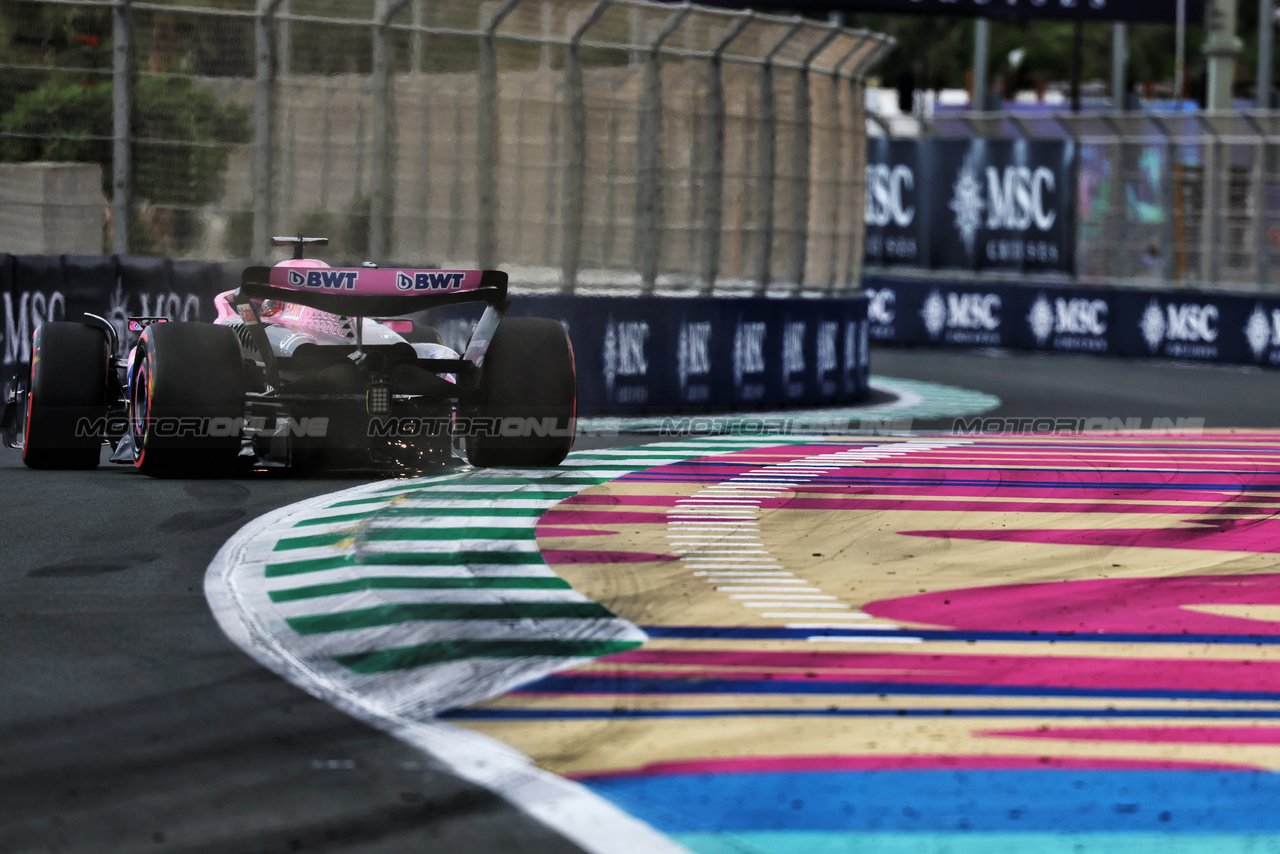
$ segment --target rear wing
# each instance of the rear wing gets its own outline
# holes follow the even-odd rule
[[[269,299],[302,305],[342,316],[393,316],[444,306],[470,302],[483,302],[500,311],[506,310],[508,275],[502,271],[464,271],[358,268],[294,268],[255,266],[245,269],[241,279],[240,294],[246,298]]]

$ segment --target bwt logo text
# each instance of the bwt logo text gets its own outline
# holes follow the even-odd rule
[[[402,291],[417,290],[453,290],[461,288],[466,274],[462,272],[416,272],[411,275],[404,272],[396,272],[396,288]]]
[[[350,271],[322,269],[320,270],[310,270],[304,273],[292,270],[288,274],[288,281],[291,286],[323,289],[330,290],[354,290],[359,275],[358,271]]]

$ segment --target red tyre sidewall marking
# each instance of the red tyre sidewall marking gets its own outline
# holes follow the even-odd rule
[[[30,430],[32,410],[32,403],[34,395],[34,381],[36,365],[38,360],[40,330],[38,328],[33,335],[33,339],[30,376],[27,397],[26,418],[24,424],[23,460],[27,459],[27,453],[30,446]]]
[[[574,393],[573,397],[570,421],[568,425],[571,439],[570,448],[572,448],[576,434],[577,406],[578,401],[577,396],[576,365],[576,360],[571,340],[566,331],[566,338],[569,350],[570,364],[574,379]]]
[[[149,347],[145,350],[141,364],[137,368],[133,381],[131,399],[131,430],[133,434],[135,468],[141,468],[144,463],[146,450],[142,443],[146,430],[146,426],[150,419],[152,376],[151,356]],[[139,423],[139,404],[138,399],[139,389],[146,385],[146,412]],[[147,332],[144,328],[137,345],[140,350],[145,343],[149,344]],[[143,430],[137,429],[140,422]]]

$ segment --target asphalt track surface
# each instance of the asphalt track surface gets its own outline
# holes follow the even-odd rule
[[[4,852],[251,852],[578,851],[491,793],[426,767],[421,754],[329,707],[259,666],[222,636],[202,593],[205,569],[217,550],[241,525],[276,507],[357,484],[351,479],[155,481],[115,465],[92,472],[36,472],[25,469],[17,452],[2,452],[4,558],[0,578],[0,850]]]
[[[359,483],[342,478],[251,478],[223,481],[154,481],[117,466],[86,473],[28,472],[14,451],[0,452],[4,557],[0,571],[0,825],[0,852],[39,851],[310,851],[397,852],[461,847],[469,852],[577,850],[487,792],[430,767],[416,751],[341,714],[263,669],[224,638],[209,611],[201,588],[205,569],[216,551],[241,525],[272,509]],[[1093,358],[878,349],[873,360],[877,374],[954,384],[998,395],[1005,403],[991,414],[1013,417],[1204,418],[1206,427],[1273,426],[1280,420],[1279,375],[1259,370],[1186,366]],[[914,426],[936,429],[950,422],[927,422]]]
[[[871,356],[874,375],[925,380],[989,393],[1001,397],[1002,405],[983,417],[1078,419],[1103,418],[1142,419],[1142,427],[1149,428],[1153,418],[1204,418],[1204,428],[1257,427],[1280,427],[1280,374],[1273,370],[1074,355],[1034,354],[1006,351],[958,351],[935,349],[876,348]],[[916,429],[950,430],[952,419],[914,422]]]

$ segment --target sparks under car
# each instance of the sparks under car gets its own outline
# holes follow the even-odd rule
[[[218,319],[214,323],[170,322],[160,318],[130,318],[138,342],[125,352],[115,328],[103,318],[86,314],[82,322],[46,322],[34,334],[30,373],[9,384],[3,420],[4,444],[22,450],[24,462],[32,468],[85,469],[97,467],[104,441],[113,448],[111,459],[155,476],[207,475],[247,469],[290,466],[403,472],[447,461],[456,442],[476,466],[547,466],[560,464],[573,444],[576,385],[572,348],[562,325],[551,319],[507,317],[507,275],[499,271],[456,271],[334,267],[302,256],[305,245],[326,243],[322,238],[275,238],[275,244],[295,246],[294,258],[271,267],[248,267],[238,289],[217,296]],[[403,315],[471,301],[487,305],[462,354],[429,340],[408,341],[412,322]]]

